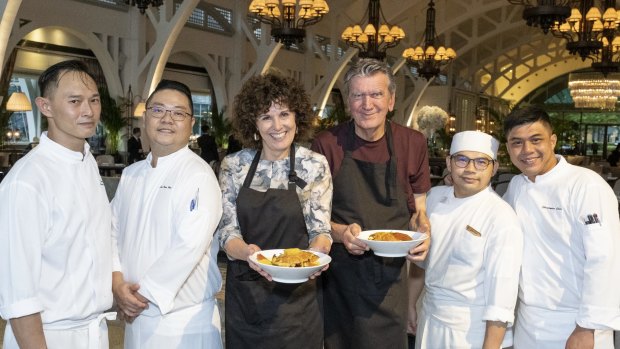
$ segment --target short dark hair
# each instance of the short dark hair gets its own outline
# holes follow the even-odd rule
[[[141,129],[138,127],[134,127],[132,131],[132,135],[133,133],[134,135],[141,132]]]
[[[190,111],[193,116],[194,112],[191,91],[188,86],[178,81],[172,80],[164,80],[166,79],[160,81],[153,92],[149,96],[146,102],[146,106],[149,106],[151,100],[154,95],[158,92],[162,90],[174,90],[179,92],[183,94],[187,97],[189,106],[190,106]]]
[[[95,79],[84,62],[76,60],[67,60],[55,64],[49,67],[39,76],[38,83],[39,90],[42,97],[49,97],[54,89],[58,86],[59,81],[64,73],[69,72],[77,72],[89,77],[95,82]]]
[[[258,133],[256,125],[257,119],[260,115],[267,112],[273,103],[280,104],[286,106],[295,113],[295,122],[297,129],[294,139],[296,142],[309,140],[312,134],[312,123],[315,117],[307,94],[301,84],[291,78],[281,76],[273,74],[266,74],[250,78],[242,87],[240,92],[235,98],[232,124],[235,136],[246,148],[262,149],[262,139],[255,139],[254,135]]]
[[[553,131],[549,115],[547,113],[542,107],[533,105],[512,110],[507,116],[504,122],[503,128],[505,136],[508,136],[509,132],[514,128],[520,126],[533,123],[540,121],[541,122],[552,131]]]
[[[201,126],[201,130],[203,133],[207,133],[209,130],[210,129],[208,125],[206,124],[202,124]]]

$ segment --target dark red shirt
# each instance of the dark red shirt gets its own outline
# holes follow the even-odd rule
[[[405,188],[409,209],[412,214],[415,210],[415,201],[413,195],[426,193],[431,188],[430,173],[426,140],[422,133],[389,121],[391,127],[394,151],[397,158],[397,177],[402,188]],[[350,121],[319,133],[310,148],[314,151],[322,154],[327,158],[333,178],[337,177],[344,155],[344,149],[349,132]],[[352,157],[355,159],[375,163],[386,163],[389,159],[385,136],[378,140],[373,142],[366,141],[356,135],[353,142]]]

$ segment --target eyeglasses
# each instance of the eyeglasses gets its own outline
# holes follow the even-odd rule
[[[460,168],[464,168],[468,167],[469,163],[473,161],[474,167],[478,170],[485,170],[490,164],[495,161],[485,158],[473,158],[473,159],[463,155],[454,155],[450,157],[454,162],[456,166]]]
[[[159,106],[153,106],[146,108],[150,113],[151,116],[158,119],[163,118],[167,112],[171,112],[170,113],[172,120],[177,121],[184,121],[186,117],[193,117],[193,115],[184,111],[180,110],[172,109],[167,109],[163,107]]]

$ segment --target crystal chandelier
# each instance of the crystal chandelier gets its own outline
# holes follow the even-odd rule
[[[163,5],[163,0],[125,0],[125,4],[132,6],[137,6],[141,14],[144,14],[149,5],[157,8],[162,5]]]
[[[620,75],[614,74],[606,77],[597,72],[580,72],[569,74],[569,86],[570,94],[575,104],[575,108],[589,108],[614,110],[620,96]]]
[[[366,25],[358,24],[346,27],[341,36],[348,46],[359,49],[358,56],[362,58],[373,58],[381,60],[386,59],[386,50],[397,45],[405,36],[404,30],[396,25],[392,26],[385,20],[379,0],[370,0],[365,15],[368,14],[368,20]]]
[[[547,34],[552,27],[564,23],[569,16],[571,12],[569,5],[570,0],[536,0],[534,5],[534,0],[508,0],[508,2],[512,4],[525,6],[523,13],[523,18],[526,22],[528,26],[536,27],[540,27],[545,35]]]
[[[437,47],[438,41],[435,26],[435,12],[433,0],[430,0],[427,11],[426,20],[426,25],[422,43],[418,46],[414,48],[407,48],[402,55],[406,59],[408,64],[417,68],[419,75],[424,77],[427,81],[439,74],[442,67],[453,61],[456,57],[456,53],[452,48],[441,46]]]
[[[257,16],[258,20],[263,23],[271,25],[271,35],[276,42],[280,42],[288,49],[293,43],[298,44],[304,41],[306,33],[304,28],[320,21],[329,11],[329,6],[325,0],[252,0],[249,6],[249,12]]]

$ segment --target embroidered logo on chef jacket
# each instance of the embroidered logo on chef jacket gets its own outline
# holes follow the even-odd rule
[[[162,185],[161,184],[160,189],[172,189],[172,186]]]
[[[197,208],[198,207],[199,197],[199,187],[196,192],[195,196],[190,202],[190,212]]]
[[[562,211],[562,208],[560,207],[555,207],[547,206],[543,205],[542,208],[545,209],[549,210]]]

